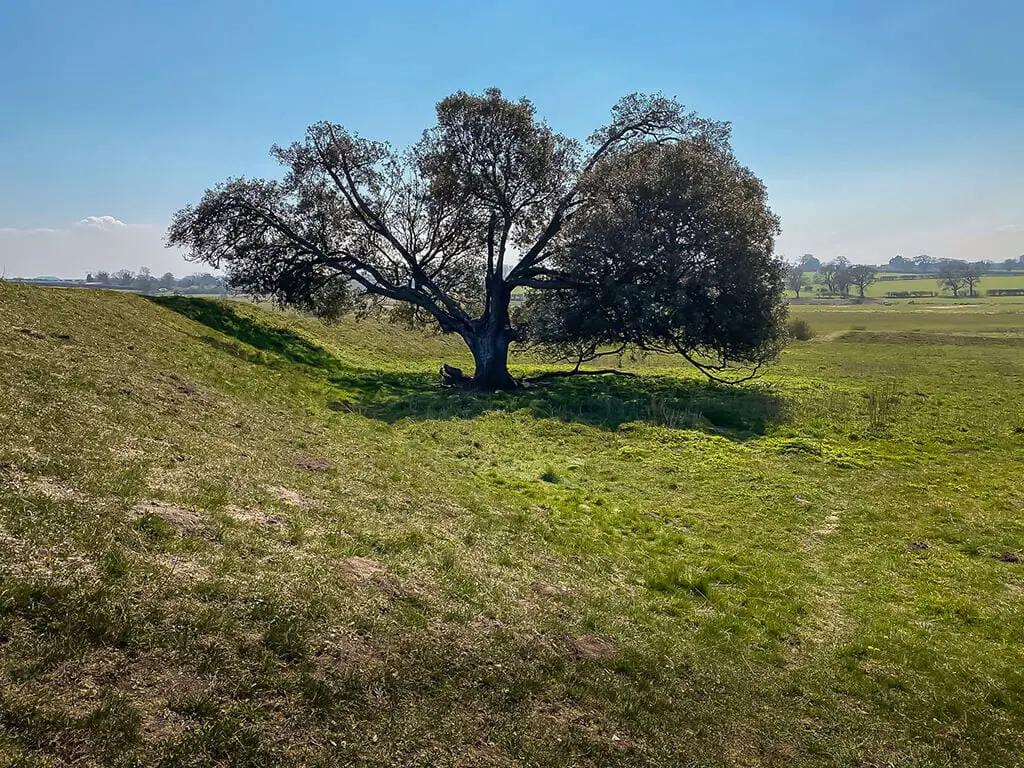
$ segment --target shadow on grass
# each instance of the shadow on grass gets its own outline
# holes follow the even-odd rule
[[[703,429],[738,439],[764,434],[769,425],[782,419],[785,405],[781,398],[754,386],[727,386],[701,380],[649,375],[632,378],[603,376],[556,379],[534,388],[507,392],[479,393],[441,387],[434,373],[377,371],[347,364],[319,345],[287,328],[269,325],[221,301],[178,296],[152,297],[152,301],[229,337],[229,342],[216,337],[202,337],[210,345],[253,363],[281,368],[299,368],[304,374],[324,381],[332,390],[326,405],[334,410],[352,412],[390,423],[403,419],[429,420],[474,417],[488,411],[526,410],[539,418],[551,418],[614,430],[629,422],[641,422],[678,429]]]

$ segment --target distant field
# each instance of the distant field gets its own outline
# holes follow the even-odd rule
[[[870,297],[884,297],[887,292],[936,291],[952,297],[952,292],[947,289],[943,290],[939,286],[935,277],[908,279],[888,281],[878,281],[871,285],[866,293]],[[983,297],[987,289],[1024,289],[1024,273],[1014,275],[1000,275],[984,276],[976,287],[976,292]]]
[[[440,363],[469,364],[459,341],[373,322],[330,325],[244,303],[0,285],[0,765],[53,766],[762,766],[854,768],[873,766],[1020,766],[1024,738],[1024,301],[792,307],[818,334],[789,346],[761,381],[735,388],[709,385],[673,358],[623,359],[638,376],[565,379],[541,388],[489,396],[441,389],[436,381]],[[521,355],[516,371],[542,370],[541,360]]]
[[[1001,335],[1024,336],[1024,297],[1004,297],[997,299],[982,299],[960,302],[949,299],[920,299],[911,304],[904,300],[893,301],[890,305],[871,303],[840,306],[818,305],[791,305],[791,315],[807,319],[815,330],[825,333],[858,329],[872,331],[919,331],[927,333],[949,333],[959,335]]]
[[[888,292],[934,291],[942,296],[952,298],[952,292],[939,287],[935,276],[878,281],[867,287],[866,298],[884,298]],[[1017,274],[986,275],[976,287],[976,293],[983,298],[988,289],[1024,289],[1024,273]],[[801,293],[802,297],[812,297],[818,285],[814,283],[810,289]],[[805,273],[807,279],[813,283],[816,273]],[[859,291],[853,286],[850,295],[857,296]],[[1019,302],[1022,297],[998,297],[998,301],[1009,298],[1016,298]]]

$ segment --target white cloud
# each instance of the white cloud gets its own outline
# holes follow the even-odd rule
[[[106,215],[101,216],[88,216],[76,222],[76,226],[105,230],[115,230],[128,227],[126,223],[112,216]]]
[[[1024,224],[1006,224],[998,227],[996,231],[999,232],[1024,232]]]
[[[62,277],[84,277],[86,273],[100,270],[113,271],[124,268],[136,271],[146,265],[157,275],[168,271],[181,275],[210,270],[209,266],[185,262],[182,250],[165,248],[163,240],[164,226],[129,224],[112,216],[88,216],[62,228],[30,228],[0,227],[0,271],[9,276],[31,277],[39,275],[54,275]]]

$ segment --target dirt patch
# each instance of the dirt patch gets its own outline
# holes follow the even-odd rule
[[[522,763],[505,754],[500,747],[494,744],[477,743],[464,745],[462,749],[455,752],[456,765],[476,766],[480,768],[515,768],[522,765]]]
[[[45,689],[39,697],[44,709],[53,711],[52,705],[57,705],[56,710],[74,718],[85,717],[111,695],[122,696],[139,716],[143,737],[148,740],[159,741],[180,737],[187,729],[186,719],[167,708],[170,702],[199,695],[210,687],[210,682],[198,680],[195,671],[178,667],[171,659],[155,657],[129,658],[118,652],[104,650],[92,654],[87,658],[66,663],[41,679]]]
[[[53,501],[67,502],[72,501],[81,500],[82,496],[78,491],[66,485],[44,478],[40,478],[29,481],[25,487],[29,492],[41,495]]]
[[[811,536],[818,538],[826,537],[835,532],[839,524],[839,516],[838,512],[832,511],[824,518],[820,527],[812,532]]]
[[[823,342],[832,342],[842,340],[850,331],[839,330],[819,335],[814,337],[811,341],[820,343]]]
[[[304,456],[296,460],[295,467],[303,471],[318,472],[327,472],[336,468],[336,465],[330,460],[322,457]]]
[[[613,656],[616,651],[615,646],[609,641],[593,635],[586,635],[578,637],[570,638],[569,645],[572,652],[581,658],[593,660],[607,658]]]
[[[52,501],[63,502],[81,501],[85,498],[81,493],[72,487],[59,481],[44,477],[32,477],[12,465],[6,464],[0,467],[0,472],[7,476],[8,482],[20,492],[27,495],[40,496]]]
[[[350,636],[339,632],[331,632],[323,639],[323,643],[311,654],[316,667],[324,676],[337,677],[347,677],[354,674],[367,675],[379,672],[385,663],[381,653],[362,638]]]
[[[557,585],[539,581],[534,581],[530,588],[537,594],[545,597],[558,598],[570,596],[572,593],[571,589]]]
[[[233,506],[229,506],[225,511],[232,519],[270,529],[279,530],[288,526],[290,522],[286,517],[265,511],[261,509],[241,508]]]
[[[342,568],[351,579],[362,582],[378,581],[387,577],[387,569],[384,564],[370,558],[359,556],[354,556],[343,559]]]
[[[195,533],[203,530],[206,526],[206,519],[196,511],[165,502],[149,500],[143,502],[136,506],[134,511],[136,518],[140,520],[150,517],[160,518],[181,534]]]
[[[587,739],[595,743],[601,743],[621,749],[627,749],[634,746],[632,739],[626,734],[619,731],[615,723],[599,712],[576,706],[569,706],[557,703],[541,703],[534,706],[532,716],[542,722],[544,729],[585,734]]]
[[[1007,551],[1002,553],[998,556],[998,560],[1005,563],[1019,563],[1022,561],[1020,556],[1012,552]]]
[[[199,388],[193,383],[176,374],[170,374],[167,378],[175,390],[179,393],[187,395],[195,395],[199,393]]]
[[[277,500],[287,504],[306,507],[312,505],[312,500],[300,492],[281,486],[272,486],[267,488],[267,491]]]
[[[906,545],[908,550],[913,551],[925,551],[930,549],[930,545],[924,541],[913,541],[915,542],[910,542]]]
[[[172,554],[157,554],[152,557],[157,563],[168,571],[168,580],[182,581],[192,583],[199,581],[208,575],[206,567],[194,558],[186,555]]]

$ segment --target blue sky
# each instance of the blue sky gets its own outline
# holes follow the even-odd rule
[[[366,136],[407,144],[431,123],[434,104],[450,92],[498,86],[511,97],[528,96],[555,129],[581,138],[606,121],[610,105],[630,91],[663,91],[708,117],[732,121],[736,154],[764,179],[784,229],[778,251],[879,263],[898,253],[1003,260],[1024,252],[1024,3],[1009,0],[700,2],[637,0],[629,2],[387,2],[192,0],[172,2],[0,0],[0,264],[11,274],[79,274],[93,268],[195,271],[160,243],[171,213],[226,176],[276,174],[267,148],[299,138],[307,124],[323,119],[338,121]]]

